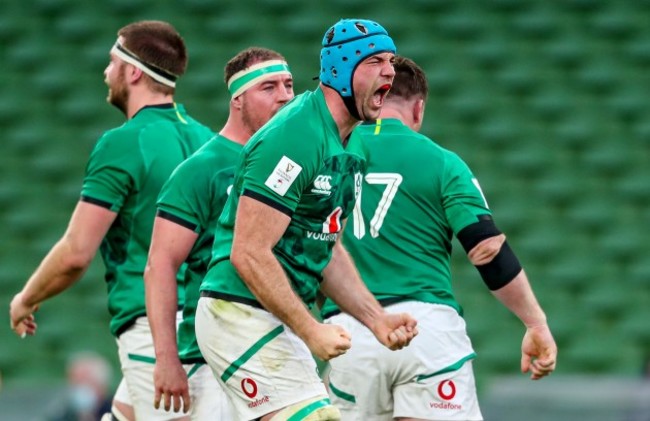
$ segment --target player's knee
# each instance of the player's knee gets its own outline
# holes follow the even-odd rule
[[[340,411],[330,403],[328,398],[318,397],[296,403],[283,409],[274,415],[269,421],[285,421],[292,417],[298,416],[303,421],[341,421],[341,416]]]
[[[121,411],[118,405],[113,404],[112,408],[111,409],[111,413],[104,414],[101,419],[101,421],[131,421],[131,418],[130,418]]]

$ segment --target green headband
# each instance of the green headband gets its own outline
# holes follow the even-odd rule
[[[240,95],[254,85],[273,76],[280,75],[291,75],[291,73],[287,63],[281,60],[268,60],[251,66],[234,74],[228,82],[228,87],[232,99]]]

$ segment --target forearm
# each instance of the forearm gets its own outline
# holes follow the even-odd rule
[[[153,338],[156,357],[158,360],[167,358],[178,359],[176,323],[176,314],[178,307],[178,300],[176,274],[177,270],[170,266],[165,267],[161,266],[148,266],[145,272],[146,302],[147,315],[151,329]]]
[[[321,291],[338,305],[342,311],[349,314],[368,327],[383,311],[383,309],[361,279],[359,274],[349,254],[341,244],[337,243],[334,248],[331,261],[323,272],[324,279],[321,285]]]
[[[22,295],[23,303],[27,306],[31,306],[36,305],[64,291],[80,279],[87,269],[91,259],[76,254],[72,247],[64,238],[55,245],[46,256],[23,288]]]
[[[492,292],[494,296],[498,299],[528,327],[533,327],[546,324],[546,316],[536,299],[525,273],[522,269],[513,280],[503,287]]]
[[[233,249],[234,264],[239,274],[248,287],[265,309],[273,314],[292,329],[299,337],[304,338],[317,322],[291,287],[290,282],[280,264],[273,254],[271,250],[244,251],[237,258],[237,251]]]

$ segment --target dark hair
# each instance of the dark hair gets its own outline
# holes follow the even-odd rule
[[[171,24],[161,21],[138,21],[125,26],[118,31],[118,36],[124,37],[123,46],[139,57],[145,63],[161,69],[176,76],[180,76],[185,73],[188,60],[187,50],[183,39]],[[174,92],[173,88],[158,83],[151,79],[153,89],[159,92],[170,94]]]
[[[224,80],[227,84],[229,80],[234,74],[247,68],[256,63],[271,60],[285,60],[285,58],[279,53],[273,50],[260,47],[250,47],[238,53],[238,54],[228,61],[224,69]]]
[[[394,63],[395,76],[390,90],[386,99],[389,100],[395,98],[402,98],[407,100],[412,98],[418,96],[426,101],[428,94],[428,84],[426,76],[423,70],[412,60],[402,56],[396,56]]]

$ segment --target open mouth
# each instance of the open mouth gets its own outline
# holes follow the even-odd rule
[[[391,85],[389,84],[384,84],[378,88],[373,95],[374,103],[377,107],[381,107],[383,104],[385,98],[391,87]]]

